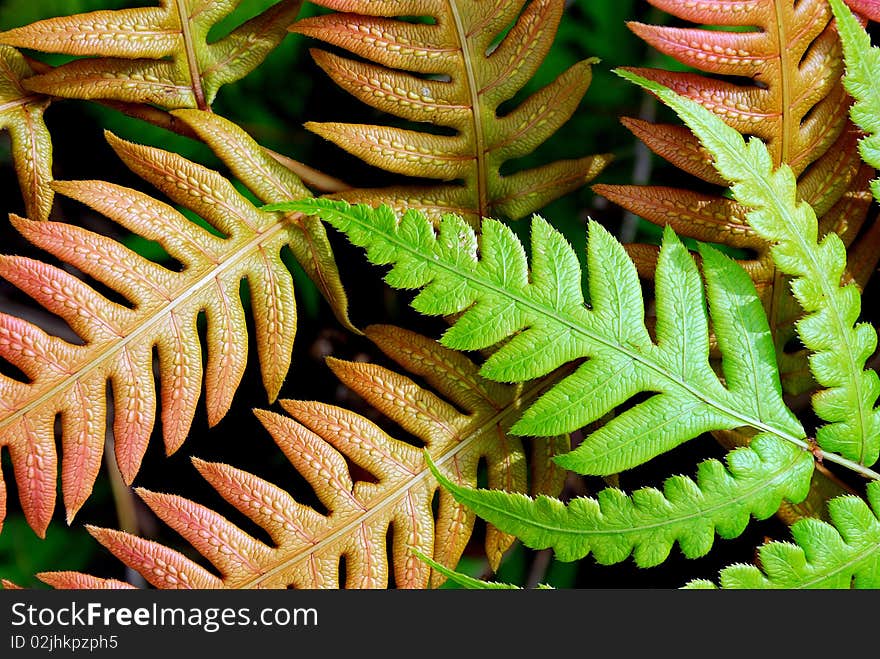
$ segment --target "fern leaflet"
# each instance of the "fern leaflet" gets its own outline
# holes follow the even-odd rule
[[[31,92],[24,88],[24,80],[34,74],[23,56],[13,48],[0,45],[0,130],[9,131],[19,186],[25,196],[25,208],[28,215],[35,219],[47,219],[51,210],[54,193],[50,185],[52,178],[52,148],[51,137],[43,119],[43,114],[50,101],[48,97]]]
[[[838,234],[831,232],[818,242],[818,224],[815,212],[807,203],[799,200],[795,176],[786,164],[774,169],[769,152],[761,140],[753,138],[746,143],[741,135],[700,105],[658,84],[626,71],[618,71],[620,75],[654,93],[677,112],[714,158],[716,168],[723,177],[733,183],[731,191],[735,199],[748,208],[747,221],[761,237],[772,244],[771,253],[779,270],[793,277],[792,288],[795,297],[807,313],[796,325],[801,341],[811,351],[810,366],[816,381],[825,388],[813,395],[814,412],[827,423],[818,429],[815,440],[823,450],[839,453],[848,459],[869,466],[875,463],[880,453],[880,409],[873,407],[880,392],[880,379],[875,371],[864,366],[877,345],[877,332],[869,323],[856,323],[860,313],[860,292],[855,284],[840,285],[846,268],[846,249]]]
[[[29,79],[25,87],[36,92],[69,98],[102,99],[154,104],[167,108],[208,108],[222,85],[238,80],[257,67],[285,35],[287,26],[299,12],[302,0],[282,0],[213,43],[206,41],[211,28],[235,9],[242,0],[162,0],[160,6],[138,7],[119,10],[105,10],[47,19],[0,33],[0,43],[39,51],[85,56]]]
[[[492,0],[407,0],[393,3],[364,0],[321,0],[317,3],[340,12],[297,20],[290,30],[349,50],[358,60],[316,49],[311,52],[317,64],[341,87],[368,105],[413,122],[427,122],[444,128],[445,134],[387,126],[310,121],[305,127],[370,164],[405,176],[436,179],[439,183],[346,191],[334,196],[355,202],[419,208],[435,219],[447,212],[457,212],[476,225],[482,216],[503,215],[518,219],[592,180],[610,161],[609,154],[557,161],[528,170],[502,175],[501,167],[533,152],[572,116],[590,84],[593,59],[580,61],[508,113],[498,113],[502,105],[513,98],[533,77],[549,51],[565,8],[565,0]],[[425,17],[427,21],[412,21],[402,17]]]
[[[838,497],[828,502],[831,524],[815,519],[802,519],[792,526],[791,531],[795,543],[769,542],[759,549],[761,568],[749,565],[734,565],[721,570],[720,581],[722,588],[735,589],[754,589],[855,588],[880,589],[880,483],[872,482],[867,487],[867,502],[855,496]],[[694,588],[716,587],[711,581],[696,580],[689,583],[687,587]]]
[[[557,460],[565,467],[584,473],[608,475],[637,465],[706,431],[750,426],[806,448],[805,432],[783,403],[767,321],[747,274],[709,246],[702,249],[715,331],[724,355],[725,387],[708,363],[708,320],[701,279],[693,259],[671,230],[667,231],[657,271],[657,342],[653,342],[645,325],[641,287],[635,269],[621,245],[595,221],[590,223],[588,251],[591,309],[584,304],[577,258],[561,234],[536,215],[532,222],[532,269],[529,273],[525,251],[513,232],[501,222],[485,219],[479,241],[473,230],[457,216],[445,216],[436,235],[425,215],[409,210],[399,221],[388,206],[377,210],[322,198],[270,206],[317,214],[367,250],[367,259],[376,264],[394,263],[385,280],[395,288],[422,289],[412,302],[415,309],[426,314],[463,314],[443,336],[443,345],[462,350],[484,349],[512,337],[485,362],[480,373],[496,381],[519,382],[540,377],[573,360],[590,357],[527,410],[512,430],[517,433],[542,435],[569,432],[589,424],[640,392],[658,392],[593,433],[577,450]]]

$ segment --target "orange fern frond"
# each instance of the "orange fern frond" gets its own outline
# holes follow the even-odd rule
[[[23,82],[34,74],[24,57],[14,49],[7,46],[0,46],[0,131],[5,130],[10,134],[13,155],[20,188],[24,196],[25,208],[28,215],[36,219],[47,219],[52,207],[54,194],[50,186],[52,179],[52,148],[51,137],[43,119],[43,114],[50,101],[48,97],[26,90]]]
[[[607,154],[561,161],[503,176],[500,171],[503,164],[531,153],[571,117],[590,84],[592,59],[581,61],[502,117],[498,108],[517,94],[535,74],[552,44],[565,4],[563,0],[535,0],[524,7],[524,0],[496,0],[490,3],[471,0],[408,0],[404,2],[368,2],[361,0],[322,0],[318,3],[341,12],[299,20],[290,30],[344,48],[363,59],[355,60],[322,50],[311,51],[316,63],[340,86],[366,104],[409,121],[430,123],[454,131],[452,135],[386,126],[320,122],[307,122],[306,127],[374,166],[405,176],[435,179],[444,183],[346,191],[335,196],[354,202],[380,203],[419,208],[434,217],[454,211],[472,221],[497,214],[518,219],[593,179],[611,159]],[[401,20],[401,16],[423,17],[425,21]]]
[[[69,98],[103,99],[154,104],[167,108],[208,108],[222,85],[238,80],[257,67],[286,34],[286,29],[299,12],[302,0],[282,0],[213,43],[207,41],[210,29],[235,9],[241,0],[162,0],[160,6],[98,11],[48,19],[0,33],[0,43],[45,52],[85,56],[27,80],[26,88],[40,93]]]
[[[227,412],[246,365],[248,332],[239,289],[245,279],[250,289],[256,341],[263,379],[270,401],[276,398],[289,367],[297,320],[292,277],[281,258],[281,248],[288,245],[310,273],[323,281],[326,292],[337,290],[337,313],[344,316],[345,300],[324,235],[298,215],[260,212],[220,174],[161,149],[132,144],[108,134],[109,143],[129,168],[179,204],[195,212],[210,225],[207,229],[190,221],[172,207],[140,192],[102,181],[56,181],[52,189],[103,214],[126,229],[158,243],[183,267],[173,271],[141,256],[109,238],[69,224],[12,217],[12,224],[27,240],[121,295],[126,303],[113,301],[62,268],[21,256],[0,255],[0,275],[64,321],[82,340],[72,344],[20,318],[0,313],[0,356],[22,371],[27,381],[0,374],[0,445],[10,451],[23,509],[31,527],[42,536],[54,510],[57,462],[54,425],[60,415],[62,454],[62,491],[69,520],[89,496],[100,465],[105,435],[108,382],[113,394],[113,427],[117,462],[127,483],[136,476],[154,424],[158,404],[153,374],[154,350],[158,353],[162,429],[166,451],[172,453],[185,441],[204,380],[208,422],[215,425]],[[271,176],[262,183],[277,188],[256,191],[266,199],[309,195],[305,188],[270,160],[244,132],[219,118],[196,113],[181,116],[202,133],[215,129],[241,157]],[[196,319],[204,312],[207,319],[207,361],[204,369]],[[0,478],[0,522],[5,511],[5,491]]]
[[[327,363],[341,381],[419,441],[417,445],[391,437],[377,425],[356,413],[323,403],[286,400],[280,403],[294,418],[258,409],[257,415],[296,470],[309,482],[327,513],[321,512],[301,503],[283,489],[229,465],[194,460],[197,470],[226,501],[269,533],[271,546],[254,538],[216,512],[183,497],[138,490],[145,503],[214,566],[216,573],[166,546],[119,531],[90,527],[90,532],[119,559],[158,588],[339,588],[340,563],[344,561],[347,588],[386,588],[392,578],[399,588],[424,588],[444,580],[411,552],[412,547],[447,567],[455,567],[472,534],[475,516],[438,486],[424,459],[426,449],[443,474],[458,483],[475,485],[481,462],[486,462],[489,486],[531,493],[560,492],[565,473],[549,459],[558,452],[568,450],[568,438],[531,439],[531,456],[528,460],[521,440],[506,433],[523,406],[546,386],[535,382],[521,390],[482,379],[474,362],[432,340],[409,331],[389,326],[372,326],[365,333],[393,360],[428,383],[438,395],[402,375],[376,364],[329,359]],[[58,588],[107,587],[119,584],[72,572],[39,574],[40,579]],[[484,545],[490,564],[495,568],[514,538],[489,527]],[[348,462],[365,471],[376,480],[355,480]]]
[[[848,119],[849,99],[842,85],[843,66],[840,46],[827,0],[755,0],[746,4],[716,0],[690,4],[666,0],[649,0],[652,5],[685,21],[724,28],[672,27],[630,23],[631,30],[658,50],[705,74],[634,68],[638,74],[661,83],[713,110],[739,132],[764,140],[776,164],[787,163],[799,178],[800,195],[818,211],[822,232],[838,231],[847,245],[853,244],[865,221],[872,201],[868,186],[873,171],[861,162],[857,148],[859,133]],[[813,386],[804,353],[785,351],[795,334],[793,323],[802,312],[789,293],[787,282],[776,270],[766,244],[748,227],[743,209],[720,192],[712,194],[679,187],[598,185],[593,190],[634,213],[660,226],[669,224],[680,234],[753,252],[754,258],[744,262],[762,295],[773,328],[785,390],[792,394],[807,391]],[[636,119],[624,119],[624,124],[655,153],[703,182],[725,187],[695,137],[683,126],[655,124]],[[852,260],[858,266],[849,273],[863,285],[880,256],[880,236],[860,239]],[[650,274],[652,250],[633,246],[633,253],[645,276]]]

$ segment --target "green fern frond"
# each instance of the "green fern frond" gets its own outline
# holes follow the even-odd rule
[[[532,220],[532,267],[530,273],[524,248],[511,230],[499,221],[484,219],[481,238],[458,216],[445,216],[436,235],[427,217],[411,210],[398,221],[390,208],[373,209],[329,200],[307,200],[265,208],[282,208],[318,215],[347,235],[354,244],[367,248],[367,259],[376,264],[394,264],[385,279],[394,288],[422,289],[411,304],[420,312],[433,315],[462,314],[442,338],[443,345],[460,350],[482,350],[512,337],[485,362],[480,374],[497,381],[521,382],[546,375],[570,361],[590,358],[533,404],[512,429],[517,434],[541,436],[573,431],[592,423],[637,394],[650,391],[657,394],[623,413],[588,437],[578,449],[557,459],[560,465],[584,473],[606,475],[634,467],[702,433],[747,426],[807,448],[804,429],[783,403],[768,324],[750,279],[735,263],[709,247],[701,249],[715,336],[722,351],[725,386],[709,364],[709,323],[701,278],[693,259],[671,229],[666,231],[657,269],[657,307],[656,344],[645,326],[641,286],[634,267],[622,246],[598,223],[590,222],[588,250],[591,309],[585,306],[577,257],[563,236],[537,215]]]
[[[843,46],[846,71],[844,86],[854,100],[850,113],[853,121],[869,135],[859,142],[860,153],[864,161],[875,168],[880,168],[880,88],[877,84],[877,76],[880,71],[880,48],[872,47],[870,37],[848,7],[840,0],[830,0],[831,6],[837,21],[838,31]],[[875,198],[880,202],[880,178],[872,181],[872,191]]]
[[[549,496],[530,497],[498,490],[477,490],[459,486],[442,477],[437,479],[456,499],[482,518],[516,536],[531,549],[552,548],[560,561],[576,561],[592,553],[597,562],[604,565],[619,563],[632,554],[638,567],[651,567],[664,563],[676,541],[687,559],[706,555],[712,547],[715,533],[726,539],[738,537],[749,523],[749,518],[766,519],[777,511],[783,499],[801,501],[807,494],[814,464],[808,454],[769,435],[760,435],[746,448],[739,448],[728,454],[727,469],[718,459],[700,463],[696,480],[681,476],[669,477],[662,491],[652,487],[642,488],[628,495],[616,488],[603,489],[596,497],[577,497],[566,504]]]
[[[828,505],[832,525],[816,519],[803,519],[793,525],[791,531],[795,543],[783,542],[769,542],[759,549],[761,568],[749,565],[731,565],[720,572],[720,584],[725,589],[751,589],[860,588],[873,589],[880,588],[880,483],[875,482],[868,485],[867,496],[869,504],[856,496],[843,496],[831,500]],[[714,588],[716,584],[707,580],[694,580],[687,584],[687,588]]]
[[[786,164],[775,169],[765,143],[754,137],[746,143],[742,136],[705,108],[661,85],[626,71],[617,70],[619,75],[653,93],[676,112],[698,137],[714,159],[715,166],[721,176],[732,183],[731,191],[735,199],[749,209],[746,219],[760,236],[773,245],[771,252],[779,270],[793,277],[792,291],[807,314],[795,324],[801,341],[811,352],[809,363],[815,379],[824,389],[813,395],[813,408],[818,417],[828,423],[817,430],[816,441],[821,448],[864,465],[873,465],[880,454],[880,409],[873,407],[880,392],[880,379],[875,371],[864,367],[877,345],[877,332],[869,323],[856,323],[861,312],[860,292],[854,284],[841,285],[846,268],[846,249],[838,234],[830,232],[819,242],[816,212],[798,197],[795,176]]]

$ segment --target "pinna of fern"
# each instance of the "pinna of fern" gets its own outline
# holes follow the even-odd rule
[[[159,6],[104,10],[47,19],[0,33],[0,44],[46,52],[79,56],[72,61],[27,79],[24,85],[28,90],[57,97],[95,99],[154,104],[164,108],[208,108],[222,85],[238,80],[257,67],[286,34],[286,28],[299,12],[302,0],[281,0],[219,40],[208,43],[208,34],[212,27],[233,12],[242,0],[162,0]]]
[[[697,70],[688,72],[641,68],[628,70],[672,89],[702,104],[743,135],[755,135],[766,142],[773,165],[788,164],[797,177],[799,195],[816,209],[821,233],[836,231],[850,250],[848,274],[863,287],[880,259],[880,226],[876,223],[860,234],[869,216],[871,168],[862,162],[856,147],[859,133],[848,120],[849,99],[841,81],[843,73],[841,48],[827,0],[760,0],[732,5],[727,2],[684,3],[667,0],[650,0],[653,5],[695,26],[675,27],[630,23],[630,28],[656,49]],[[623,119],[624,124],[653,151],[696,179],[693,185],[660,186],[597,185],[595,191],[659,226],[669,224],[681,235],[708,242],[725,244],[753,254],[741,260],[755,281],[766,308],[774,337],[784,390],[794,395],[815,389],[805,351],[790,348],[796,333],[793,324],[801,311],[791,295],[787,278],[777,269],[767,244],[746,221],[744,205],[725,196],[726,181],[718,174],[696,136],[684,126],[649,123],[639,119]],[[656,247],[638,244],[628,248],[645,276],[652,274]],[[708,193],[706,183],[719,187]]]
[[[375,344],[406,370],[424,379],[436,394],[403,375],[377,364],[328,359],[328,365],[342,382],[419,441],[423,448],[387,435],[379,426],[354,412],[319,402],[281,401],[290,416],[259,410],[255,413],[283,452],[314,490],[326,513],[301,503],[283,489],[230,465],[194,460],[197,470],[224,499],[268,533],[271,546],[255,539],[216,512],[183,497],[139,490],[139,495],[163,521],[178,532],[216,568],[218,575],[169,547],[119,531],[90,527],[90,532],[118,558],[158,588],[336,588],[387,588],[391,573],[397,588],[423,588],[446,579],[443,570],[434,573],[412,550],[429,557],[445,568],[455,567],[474,530],[474,515],[443,490],[435,512],[433,505],[438,486],[426,464],[422,450],[432,455],[445,477],[473,487],[480,462],[485,462],[491,486],[539,493],[558,494],[566,472],[553,464],[550,457],[568,447],[568,437],[531,438],[528,447],[507,432],[520,407],[547,386],[539,381],[521,389],[484,380],[470,360],[416,333],[391,326],[371,326],[364,331]],[[56,588],[126,588],[123,582],[66,572],[37,575]],[[514,538],[488,527],[484,547],[491,566],[496,567]],[[357,480],[347,461],[368,472],[373,479]],[[339,583],[340,563],[345,562],[346,583]]]
[[[565,239],[537,216],[532,223],[532,269],[527,270],[524,250],[509,228],[494,220],[484,220],[480,239],[462,219],[447,215],[435,231],[427,217],[413,210],[398,219],[388,207],[375,209],[322,199],[281,205],[320,216],[367,250],[369,261],[394,265],[385,278],[393,287],[421,289],[412,306],[424,313],[461,314],[441,340],[455,349],[483,349],[509,338],[483,365],[480,373],[494,380],[525,382],[588,356],[571,374],[555,373],[553,387],[526,409],[512,430],[515,434],[544,435],[585,427],[640,392],[658,392],[589,434],[577,450],[555,458],[556,463],[582,473],[606,475],[636,466],[709,430],[748,426],[762,433],[750,446],[731,453],[727,469],[717,460],[702,464],[697,481],[682,478],[669,481],[666,492],[645,488],[628,497],[618,490],[607,489],[600,499],[604,512],[593,517],[571,509],[567,524],[554,524],[560,539],[548,542],[546,496],[532,504],[530,522],[541,539],[534,542],[501,506],[473,507],[476,513],[536,548],[552,546],[569,561],[593,551],[601,562],[619,562],[633,551],[640,566],[662,563],[676,539],[692,557],[710,550],[716,530],[726,538],[741,534],[751,514],[763,518],[775,513],[783,499],[800,502],[807,494],[814,465],[804,431],[782,401],[769,330],[750,278],[732,262],[708,247],[703,252],[713,325],[724,351],[725,387],[709,365],[708,322],[702,282],[693,259],[670,231],[658,267],[656,344],[646,330],[639,277],[621,245],[596,223],[591,223],[588,255],[591,309],[584,307],[578,261]],[[492,492],[503,498],[517,495]]]
[[[388,203],[397,208],[419,208],[435,219],[446,212],[456,212],[475,225],[484,215],[520,218],[593,179],[611,159],[607,154],[560,161],[512,174],[501,174],[502,166],[532,152],[572,116],[590,84],[592,59],[581,61],[501,117],[498,110],[531,80],[549,51],[565,7],[565,0],[500,0],[487,3],[476,0],[408,0],[401,2],[350,0],[321,0],[317,3],[339,12],[297,20],[290,30],[345,49],[361,58],[356,60],[318,49],[311,51],[316,63],[341,87],[372,107],[412,122],[427,122],[446,130],[441,133],[384,126],[328,122],[306,122],[307,128],[374,166],[406,176],[439,180],[436,184],[400,185],[378,189],[352,189],[333,195],[353,202]]]
[[[229,408],[247,362],[247,327],[240,291],[241,281],[247,280],[251,293],[256,343],[268,399],[275,399],[288,370],[297,323],[292,277],[281,257],[281,248],[288,246],[343,319],[347,305],[324,228],[295,214],[278,215],[259,211],[221,175],[172,153],[126,142],[108,133],[111,146],[127,166],[179,204],[199,214],[208,224],[207,228],[190,221],[169,205],[138,191],[101,181],[54,181],[53,190],[93,208],[134,233],[157,242],[183,266],[177,272],[146,259],[108,237],[65,223],[12,217],[13,226],[32,243],[120,294],[126,302],[115,302],[62,268],[22,256],[0,255],[0,275],[68,324],[82,342],[73,344],[10,314],[0,314],[0,356],[19,369],[26,380],[0,374],[0,446],[9,450],[25,517],[39,536],[45,532],[55,506],[57,459],[54,430],[56,417],[61,416],[62,492],[69,521],[89,496],[100,466],[106,431],[108,382],[113,388],[115,456],[126,483],[136,476],[155,422],[158,404],[153,372],[154,348],[158,353],[162,432],[167,453],[177,450],[187,436],[204,381],[208,422],[216,425]],[[213,114],[192,110],[177,115],[218,148],[236,152],[230,165],[263,201],[310,194],[297,178],[267,155],[239,128]],[[206,319],[207,362],[204,368],[196,318],[204,312]],[[5,512],[5,489],[0,484],[0,522]]]

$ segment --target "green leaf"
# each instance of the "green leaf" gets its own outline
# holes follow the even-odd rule
[[[570,432],[590,424],[639,393],[650,392],[655,395],[625,411],[587,438],[577,450],[557,458],[558,464],[581,473],[606,475],[634,467],[707,431],[749,427],[806,448],[804,429],[783,403],[769,328],[750,278],[734,262],[709,247],[702,248],[706,282],[723,363],[725,386],[709,364],[709,321],[701,278],[694,260],[671,230],[666,232],[657,268],[657,312],[656,343],[645,325],[641,286],[635,269],[622,246],[598,223],[590,222],[588,250],[591,308],[585,307],[576,256],[564,238],[539,216],[532,219],[532,268],[530,273],[524,248],[511,230],[499,221],[485,219],[480,238],[460,217],[444,216],[437,231],[422,214],[410,210],[399,221],[388,207],[376,209],[328,200],[305,200],[266,208],[294,210],[322,217],[366,250],[370,262],[393,265],[385,280],[395,288],[421,289],[411,304],[422,313],[436,315],[462,314],[442,338],[443,345],[461,350],[483,350],[509,338],[485,363],[480,374],[497,381],[520,382],[545,375],[570,362],[588,358],[528,409],[512,430],[517,434],[543,436]]]
[[[880,168],[880,88],[877,84],[877,77],[880,70],[880,48],[872,47],[869,36],[848,7],[840,0],[830,0],[832,10],[836,18],[839,35],[843,46],[846,71],[844,86],[854,100],[850,113],[852,119],[867,135],[859,144],[860,153],[864,161],[875,168]],[[880,179],[872,181],[872,191],[875,198],[880,202]]]
[[[811,351],[810,367],[815,379],[824,389],[813,396],[813,408],[818,417],[827,423],[817,430],[816,441],[823,450],[836,453],[860,465],[873,465],[880,454],[880,409],[873,407],[880,392],[880,379],[875,371],[864,367],[877,345],[877,333],[870,324],[856,322],[861,311],[860,292],[854,284],[841,285],[846,267],[846,249],[839,236],[833,232],[818,241],[818,223],[814,210],[798,198],[795,176],[786,164],[774,169],[772,159],[764,143],[755,137],[746,143],[741,135],[705,108],[661,85],[626,71],[618,71],[619,75],[649,90],[673,109],[692,130],[713,157],[715,166],[721,176],[732,183],[731,191],[734,198],[749,209],[747,220],[760,237],[772,244],[771,254],[780,271],[793,277],[792,290],[798,302],[807,313],[796,325],[801,342]]]
[[[723,538],[735,538],[743,532],[751,515],[759,519],[767,518],[777,511],[783,498],[799,500],[806,496],[813,467],[810,455],[769,435],[759,435],[748,448],[738,448],[728,455],[727,468],[717,460],[704,461],[699,467],[696,481],[680,475],[667,480],[662,491],[650,487],[639,489],[628,496],[616,487],[603,490],[594,498],[578,497],[565,504],[555,498],[544,496],[533,498],[518,493],[462,487],[443,477],[429,459],[429,465],[440,483],[460,502],[497,527],[515,535],[527,546],[534,549],[553,548],[559,561],[575,561],[591,553],[598,563],[608,565],[624,561],[631,553],[639,567],[651,567],[664,562],[676,541],[687,558],[703,556],[710,550],[716,533]]]
[[[770,542],[761,547],[759,552],[762,569],[749,565],[733,565],[722,570],[720,574],[722,588],[735,589],[871,588],[880,588],[880,483],[874,482],[868,485],[867,495],[869,504],[856,496],[842,496],[831,500],[828,505],[831,524],[816,519],[808,518],[796,522],[791,529],[794,542]],[[687,583],[688,588],[716,587],[711,581],[697,580]]]

